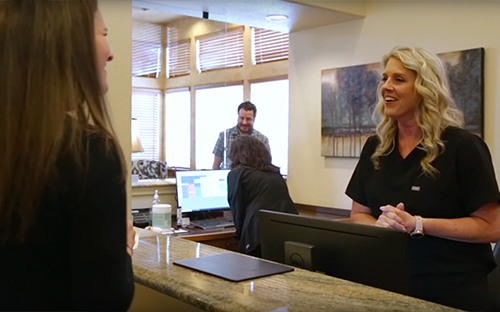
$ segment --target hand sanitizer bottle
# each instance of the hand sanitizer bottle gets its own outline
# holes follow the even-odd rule
[[[160,202],[158,191],[159,190],[155,190],[155,193],[153,197],[152,206],[155,204],[159,204]]]
[[[153,226],[152,222],[153,218],[153,206],[160,203],[159,194],[158,195],[158,190],[155,190],[155,191],[152,202],[150,212],[149,226]]]
[[[152,227],[154,231],[158,231],[162,233],[167,233],[171,232],[171,228],[172,226],[171,222],[172,216],[172,209],[171,205],[167,204],[154,204],[152,208]]]
[[[155,190],[155,193],[153,197],[151,212],[150,217],[151,215],[151,225],[154,231],[157,231],[163,233],[167,233],[171,232],[171,220],[172,216],[171,205],[167,204],[160,204],[160,198],[159,200],[158,190]]]

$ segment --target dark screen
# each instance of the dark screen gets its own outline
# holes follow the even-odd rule
[[[271,211],[261,210],[259,214],[259,229],[260,233],[262,258],[286,264],[300,264],[300,261],[287,261],[285,254],[285,242],[292,242],[301,245],[306,244],[312,247],[312,260],[313,270],[344,279],[404,294],[411,295],[410,272],[408,249],[408,235],[397,231],[366,225],[356,224],[344,221],[320,219]]]

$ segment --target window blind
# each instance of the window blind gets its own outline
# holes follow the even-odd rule
[[[181,76],[190,74],[190,43],[189,39],[167,44],[167,78]]]
[[[287,33],[270,30],[259,28],[251,28],[252,52],[252,60],[253,64],[258,64],[275,61],[288,59],[289,53],[289,34]]]
[[[143,77],[158,78],[161,71],[162,44],[161,43],[162,26],[157,24],[135,21],[133,21],[132,38],[132,75],[136,77]]]
[[[132,107],[131,112],[133,118],[137,119],[139,137],[144,151],[136,153],[132,153],[132,160],[144,159],[153,160],[160,160],[160,143],[161,123],[160,116],[162,99],[161,90],[151,90],[132,88]]]
[[[244,27],[236,27],[223,31],[196,37],[197,59],[197,67],[199,72],[202,72],[217,69],[221,69],[235,67],[242,67],[244,54],[243,43],[243,37]]]

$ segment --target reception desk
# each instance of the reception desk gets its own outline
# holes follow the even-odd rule
[[[214,255],[231,251],[181,238],[174,235],[161,235],[146,230],[136,229],[141,233],[138,247],[134,252],[133,261],[136,284],[136,293],[130,311],[285,311],[445,311],[455,311],[454,309],[394,293],[332,277],[296,268],[293,272],[281,274],[240,282],[232,282],[172,264],[177,260]]]

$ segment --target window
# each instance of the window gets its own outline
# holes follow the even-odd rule
[[[144,159],[153,160],[161,160],[160,146],[161,134],[161,115],[162,95],[160,90],[152,88],[153,89],[136,88],[132,87],[132,105],[131,109],[132,117],[136,119],[139,136],[144,152],[132,153],[132,160]],[[147,78],[158,78],[160,74],[162,67],[161,57],[162,53],[162,26],[157,24],[133,21],[132,42],[132,75],[134,79]]]
[[[289,34],[281,32],[259,28],[251,28],[252,50],[252,64],[258,64],[280,60],[284,60],[288,59],[289,47]]]
[[[237,107],[243,100],[243,85],[218,87],[196,90],[196,103],[195,124],[196,130],[195,134],[196,142],[195,146],[196,150],[196,169],[211,169],[212,167],[214,156],[212,152],[220,132],[228,128],[236,125],[238,116],[237,111]]]
[[[167,27],[167,78],[181,76],[190,74],[190,39],[179,40],[176,28],[172,27]]]
[[[132,76],[139,77],[147,77],[158,78],[161,71],[161,53],[162,49],[161,42],[161,34],[162,26],[156,24],[133,21],[132,42]]]
[[[190,167],[191,118],[191,103],[190,90],[174,90],[170,91],[165,94],[165,160],[167,161],[167,165],[173,167]]]
[[[138,131],[144,152],[132,153],[132,160],[144,159],[153,160],[160,160],[160,134],[161,124],[160,120],[161,102],[161,92],[157,90],[138,89],[134,88],[132,91],[132,118],[137,119]]]
[[[288,146],[288,79],[274,80],[287,75],[287,62],[269,65],[265,63],[286,61],[288,57],[288,34],[245,26],[228,27],[225,23],[197,19],[189,17],[167,25],[161,25],[133,21],[133,62],[132,117],[138,119],[140,136],[144,152],[131,154],[133,160],[142,159],[163,160],[171,167],[188,167],[192,169],[210,169],[213,163],[213,149],[220,132],[237,124],[237,105],[249,98],[259,108],[254,128],[269,137],[274,165],[280,166],[282,174],[287,174]],[[160,79],[164,71],[168,79]],[[164,42],[166,50],[161,50]]]
[[[251,84],[251,101],[257,106],[257,115],[255,121],[255,128],[267,136],[269,140],[270,144],[273,164],[280,167],[280,173],[287,176],[288,160],[288,135],[289,89],[289,83],[288,79],[255,83]]]
[[[236,27],[226,31],[218,32],[206,35],[196,37],[197,57],[198,62],[197,67],[199,72],[202,72],[215,69],[220,69],[243,66],[243,33],[244,27]]]

